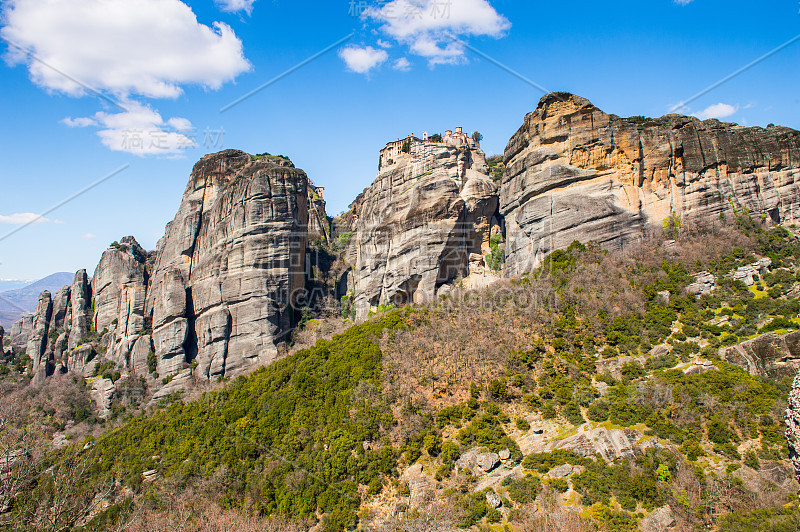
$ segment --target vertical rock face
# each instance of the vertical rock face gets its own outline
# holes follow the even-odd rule
[[[794,378],[793,385],[788,398],[788,407],[786,411],[785,418],[786,429],[785,435],[789,449],[789,454],[794,466],[796,478],[800,481],[800,374]]]
[[[323,196],[323,187],[317,187],[309,186],[308,203],[309,216],[308,225],[308,242],[320,241],[324,243],[328,243],[330,236],[330,224],[327,217],[326,206]]]
[[[87,277],[86,270],[79,270],[76,274],[70,289],[70,303],[71,317],[70,332],[68,340],[68,348],[71,350],[77,347],[86,334],[91,330],[92,318],[91,297],[91,288]]]
[[[491,227],[498,224],[496,187],[489,177],[484,154],[472,139],[454,138],[442,143],[423,142],[412,146],[410,154],[400,157],[396,163],[384,168],[373,184],[355,200],[348,215],[352,232],[347,260],[353,265],[352,276],[357,316],[364,317],[373,306],[386,303],[403,304],[432,300],[441,286],[457,277],[469,275],[470,253],[479,255],[487,253]]]
[[[120,336],[129,336],[138,333],[144,326],[145,293],[147,284],[145,268],[146,254],[133,237],[126,237],[104,252],[92,278],[92,291],[95,301],[94,320],[97,330],[117,330]]]
[[[660,225],[669,217],[718,220],[722,213],[729,215],[746,209],[769,216],[773,222],[792,221],[800,217],[800,133],[784,127],[746,128],[731,124],[670,114],[658,119],[622,118],[602,112],[586,99],[566,93],[552,93],[543,97],[535,111],[527,115],[523,125],[511,139],[505,151],[506,168],[500,194],[500,211],[507,221],[507,275],[525,274],[554,249],[566,247],[572,240],[596,241],[610,248],[640,238],[647,225]]]
[[[131,365],[130,357],[133,346],[145,326],[145,311],[147,284],[147,274],[145,266],[147,254],[133,237],[125,237],[104,252],[92,278],[92,292],[94,296],[94,322],[96,330],[108,333],[107,343],[111,359],[120,366],[130,369]]]
[[[204,157],[195,165],[175,219],[167,225],[165,236],[159,241],[145,315],[152,317],[153,340],[160,374],[174,373],[195,359],[200,374],[206,378],[243,373],[277,358],[277,347],[291,327],[293,318],[292,297],[303,290],[305,279],[306,228],[308,223],[308,177],[286,160],[262,159],[254,160],[245,152],[229,150]]]
[[[26,348],[33,326],[33,315],[28,315],[23,317],[12,325],[10,332],[10,340],[12,345],[22,349]]]
[[[51,372],[52,368],[48,368],[49,362],[47,355],[48,353],[48,335],[53,307],[50,292],[46,291],[41,293],[36,309],[33,315],[33,321],[31,334],[27,346],[27,354],[33,359],[33,384],[37,384],[43,382],[45,377]]]
[[[68,316],[70,304],[70,286],[65,286],[56,292],[53,298],[53,308],[52,327],[54,330],[63,328]]]
[[[5,352],[4,342],[5,332],[4,328],[0,325],[0,354],[4,354]]]

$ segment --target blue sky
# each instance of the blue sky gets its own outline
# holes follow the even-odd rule
[[[794,1],[709,1],[525,2],[506,0],[396,0],[392,2],[265,0],[8,0],[2,3],[0,83],[0,279],[33,279],[57,271],[92,270],[108,243],[130,233],[151,250],[176,211],[192,165],[204,154],[226,148],[287,155],[325,190],[329,214],[339,214],[375,177],[379,149],[388,141],[409,133],[440,132],[458,125],[483,133],[486,154],[500,153],[527,113],[534,109],[543,92],[475,53],[475,49],[548,90],[565,90],[580,94],[605,111],[621,115],[661,116],[697,93],[800,34],[800,4]],[[800,42],[794,43],[680,109],[680,113],[714,116],[745,125],[781,124],[800,129]],[[351,34],[347,41],[224,112],[219,109]],[[21,224],[123,166],[123,171],[45,216],[46,220],[21,228]],[[35,60],[19,51],[34,52]]]

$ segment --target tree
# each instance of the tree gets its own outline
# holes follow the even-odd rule
[[[429,139],[432,142],[441,143],[443,140],[442,134],[437,133],[430,136]]]
[[[401,150],[404,153],[410,153],[411,146],[411,142],[410,140],[406,140],[402,145]]]
[[[476,131],[475,131],[472,136],[472,138],[476,143],[480,143],[483,139],[483,135],[480,132]]]

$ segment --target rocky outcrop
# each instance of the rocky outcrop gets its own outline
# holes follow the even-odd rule
[[[327,216],[326,207],[323,195],[324,189],[321,187],[308,186],[308,242],[321,242],[327,244],[330,239],[330,223]]]
[[[642,532],[668,532],[676,529],[677,523],[669,505],[666,505],[655,510],[640,522],[639,529]]]
[[[103,418],[107,417],[110,411],[116,389],[113,381],[110,379],[99,377],[93,380],[90,394],[97,408],[98,414],[99,417]]]
[[[71,350],[79,346],[84,337],[90,332],[92,325],[92,307],[91,303],[92,299],[91,290],[87,275],[86,270],[79,270],[76,274],[70,289],[71,317],[69,330],[68,347]]]
[[[4,344],[5,336],[5,332],[4,328],[0,325],[0,355],[5,354],[5,348]]]
[[[71,290],[69,286],[65,286],[57,291],[53,297],[53,305],[52,322],[51,326],[55,330],[64,328],[68,318],[71,318],[70,297]]]
[[[293,297],[302,292],[305,280],[306,227],[308,223],[308,177],[287,160],[266,158],[255,160],[242,151],[228,150],[203,158],[195,165],[175,219],[167,225],[165,236],[159,241],[145,313],[152,321],[152,335],[160,375],[174,374],[193,361],[197,362],[198,375],[207,378],[244,373],[278,358],[278,343],[285,340],[294,320]]]
[[[94,325],[96,330],[108,334],[106,341],[110,358],[119,366],[127,369],[131,368],[131,352],[145,326],[145,308],[148,277],[145,265],[147,254],[133,237],[125,237],[104,252],[96,269],[91,283],[94,300]]]
[[[747,128],[714,120],[704,120],[671,114],[658,119],[622,118],[604,113],[585,99],[568,93],[551,93],[543,97],[507,145],[504,158],[506,166],[500,193],[500,213],[505,217],[507,241],[506,275],[516,276],[529,272],[552,250],[566,247],[571,241],[595,241],[607,247],[617,247],[640,238],[649,226],[660,226],[671,217],[712,221],[747,210],[765,215],[773,222],[790,222],[800,217],[800,133],[784,127]]]
[[[497,188],[489,177],[484,154],[476,142],[465,138],[453,138],[441,143],[424,142],[413,145],[409,154],[402,156],[392,165],[383,167],[376,180],[353,203],[348,217],[353,233],[345,260],[352,264],[352,284],[357,315],[362,317],[379,304],[395,304],[420,303],[434,299],[440,288],[458,277],[467,277],[470,272],[470,254],[481,257],[489,252],[489,241],[492,229],[501,223],[497,215]]]
[[[587,457],[593,457],[599,453],[605,461],[612,462],[621,458],[633,458],[641,453],[645,447],[655,445],[655,442],[649,441],[640,444],[643,435],[639,432],[631,429],[607,429],[602,426],[597,428],[578,433],[568,438],[554,442],[548,445],[548,451],[559,449],[570,450]]]
[[[785,425],[786,427],[785,436],[788,445],[790,458],[794,466],[796,478],[800,481],[800,375],[796,375],[793,381],[793,385],[787,400],[788,403],[785,415]]]
[[[783,335],[779,335],[773,332],[767,333],[738,344],[720,349],[720,356],[729,362],[745,369],[752,375],[771,378],[780,381],[783,377],[794,376],[800,369],[800,331],[795,331]]]
[[[24,350],[26,347],[33,328],[33,315],[28,315],[23,317],[12,325],[9,335],[10,341],[13,346]]]
[[[52,354],[49,350],[48,341],[48,335],[50,323],[52,315],[53,306],[50,292],[46,291],[41,294],[35,311],[33,315],[32,330],[27,345],[27,354],[33,359],[33,378],[32,383],[37,384],[42,383],[47,375],[52,373],[52,367],[48,367],[51,361],[49,359]]]

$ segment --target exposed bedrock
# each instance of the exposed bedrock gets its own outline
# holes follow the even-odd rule
[[[669,217],[718,221],[721,214],[731,216],[746,209],[764,214],[773,222],[793,221],[800,216],[800,168],[800,134],[785,127],[744,127],[715,120],[704,120],[672,114],[657,119],[623,118],[605,113],[583,98],[567,93],[551,93],[543,97],[506,146],[504,161],[506,166],[500,193],[500,213],[505,217],[507,233],[506,275],[522,275],[538,265],[549,251],[567,246],[573,240],[598,242],[607,247],[617,247],[640,238],[649,225],[660,226]]]

